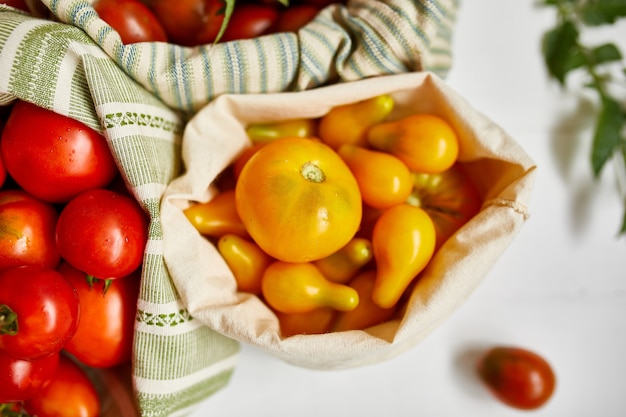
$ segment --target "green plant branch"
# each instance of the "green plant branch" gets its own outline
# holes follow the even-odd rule
[[[595,178],[598,178],[607,161],[612,158],[622,158],[626,163],[626,140],[622,136],[622,131],[626,123],[626,114],[623,104],[611,95],[607,87],[613,80],[611,76],[603,74],[600,70],[605,64],[620,62],[624,59],[621,52],[615,44],[609,43],[592,48],[585,45],[580,41],[580,33],[590,26],[611,25],[621,18],[626,17],[626,2],[622,0],[544,0],[542,5],[555,7],[557,12],[556,26],[545,34],[542,46],[546,65],[551,76],[557,80],[564,88],[567,75],[574,70],[584,70],[591,81],[587,86],[595,90],[600,99],[600,109],[596,122],[591,153],[591,162]],[[626,195],[624,195],[624,214],[619,234],[626,234]],[[626,68],[622,68],[622,75],[626,77]]]

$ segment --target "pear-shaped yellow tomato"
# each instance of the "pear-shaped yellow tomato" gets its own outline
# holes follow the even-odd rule
[[[184,210],[184,214],[191,223],[198,231],[201,235],[217,238],[230,233],[245,237],[247,233],[244,225],[239,218],[235,206],[235,194],[233,190],[227,190],[215,196],[213,199],[203,203],[197,203]]]
[[[434,253],[436,240],[436,231],[430,216],[423,209],[407,204],[400,204],[384,211],[378,219],[374,227],[372,238],[372,242],[376,264],[376,279],[372,294],[372,301],[382,308],[392,308],[399,300],[406,289],[416,276],[426,267]]]
[[[336,252],[328,256],[313,262],[316,266],[325,277],[329,280],[338,283],[345,284],[353,278],[359,271],[363,267],[373,259],[373,251],[371,241],[365,238],[355,237],[346,245]]]
[[[330,111],[319,120],[318,130],[318,134],[322,141],[330,146],[334,149],[346,144],[365,146],[367,145],[367,130],[372,126],[383,121],[391,112],[394,106],[394,98],[386,93],[369,99],[332,108]]]
[[[261,281],[266,268],[272,263],[273,259],[258,247],[255,243],[248,240],[235,234],[225,234],[218,240],[217,244],[218,250],[228,265],[232,272],[237,283],[238,290],[257,294],[261,294]]]
[[[266,268],[262,280],[262,293],[267,303],[274,309],[280,312],[290,314],[298,314],[310,312],[320,308],[329,308],[340,311],[349,311],[355,309],[359,303],[358,291],[346,285],[331,282],[324,277],[313,263],[293,263],[277,261]]]
[[[235,190],[237,212],[253,240],[267,253],[276,259],[288,262],[307,262],[316,260],[332,254],[348,243],[358,230],[362,215],[361,196],[357,182],[348,167],[332,149],[318,140],[299,138],[281,138],[269,143],[256,152],[245,165],[239,176]]]

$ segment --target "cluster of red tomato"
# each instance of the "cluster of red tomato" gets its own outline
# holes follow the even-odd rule
[[[18,101],[11,106],[2,108],[0,147],[0,248],[0,404],[23,407],[30,414],[42,417],[50,415],[77,415],[68,412],[75,407],[84,410],[86,416],[98,416],[100,404],[94,387],[83,367],[106,368],[130,362],[143,252],[147,241],[148,216],[128,192],[104,137],[84,124],[26,102]]]
[[[210,44],[217,41],[228,41],[252,38],[272,33],[296,31],[315,17],[322,7],[343,0],[296,0],[287,5],[277,0],[254,1],[250,0],[239,0],[233,5],[232,14],[226,15],[226,2],[222,0],[187,0],[174,2],[169,0],[99,0],[94,3],[94,8],[102,18],[120,34],[123,43],[127,44],[145,41],[153,41],[168,42],[184,46],[194,46]]]

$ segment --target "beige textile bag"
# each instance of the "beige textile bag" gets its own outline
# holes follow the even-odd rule
[[[534,162],[514,140],[495,123],[479,112],[435,75],[426,71],[396,75],[383,76],[300,92],[256,95],[224,95],[200,110],[188,124],[183,134],[182,153],[185,172],[168,186],[162,203],[163,247],[166,263],[184,303],[193,317],[218,332],[236,340],[252,345],[291,364],[314,369],[342,369],[376,363],[395,356],[414,346],[453,312],[475,289],[524,224],[535,172]],[[438,114],[451,122],[460,137],[461,149],[459,157],[480,189],[484,202],[481,211],[441,247],[413,289],[404,314],[401,318],[365,330],[281,338],[277,317],[255,295],[237,292],[234,278],[214,246],[201,236],[187,220],[182,211],[192,202],[210,200],[214,193],[212,184],[218,174],[249,144],[244,130],[248,123],[303,117],[314,118],[321,116],[334,106],[363,100],[384,93],[392,93],[396,103],[391,119],[418,112]]]

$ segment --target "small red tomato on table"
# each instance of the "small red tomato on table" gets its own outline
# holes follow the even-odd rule
[[[477,366],[478,375],[482,381],[495,396],[504,403],[514,408],[526,410],[536,409],[544,405],[553,395],[556,384],[556,379],[554,371],[550,364],[540,355],[527,349],[513,346],[497,346],[484,353]]]

